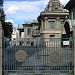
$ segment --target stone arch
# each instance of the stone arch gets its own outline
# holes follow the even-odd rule
[[[68,22],[65,22],[64,26],[66,33],[67,37],[70,37],[70,27]]]
[[[75,20],[71,20],[67,19],[64,23],[64,27],[67,37],[71,37],[69,36],[71,35],[73,30],[73,26],[75,25]]]

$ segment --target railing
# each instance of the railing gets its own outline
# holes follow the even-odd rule
[[[64,39],[58,38],[46,38],[34,39],[30,39],[18,38],[16,39],[12,39],[9,41],[4,41],[4,47],[5,45],[4,54],[4,72],[15,72],[19,71],[17,72],[32,73],[38,73],[36,72],[43,73],[68,73],[66,74],[74,72],[73,71],[73,52],[71,42],[69,38]],[[7,46],[6,43],[9,43]]]

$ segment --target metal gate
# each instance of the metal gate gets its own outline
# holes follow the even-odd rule
[[[68,38],[64,39],[56,38],[45,39],[47,38],[34,39],[18,38],[16,39],[5,39],[4,42],[4,60],[3,71],[4,75],[51,75],[58,74],[56,75],[60,74],[58,75],[63,74],[67,75],[69,74],[73,74],[73,57],[72,42],[69,38],[67,39]]]

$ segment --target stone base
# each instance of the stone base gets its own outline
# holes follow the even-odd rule
[[[73,75],[73,74],[61,73],[57,74],[53,73],[55,74],[45,73],[40,74],[30,73],[8,73],[7,75]],[[7,74],[3,74],[5,75]]]
[[[0,75],[2,75],[2,67],[0,67]]]

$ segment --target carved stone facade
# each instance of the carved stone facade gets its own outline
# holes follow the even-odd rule
[[[64,10],[63,7],[63,6],[60,2],[59,0],[50,0],[48,3],[47,7],[46,5],[45,11],[51,11],[49,12],[55,11],[55,12],[59,10],[60,11]]]
[[[18,28],[17,28],[19,32],[18,34],[20,35],[17,37],[22,38],[36,38],[37,36],[37,39],[40,35],[39,26],[39,24],[37,20],[33,20],[33,22],[26,22],[22,25],[18,25]]]
[[[62,4],[61,4],[59,0],[50,0],[47,5],[44,11],[41,12],[39,18],[38,16],[38,20],[40,24],[40,37],[45,38],[61,38],[61,34],[63,29],[62,30],[64,23],[65,18],[66,20],[66,16],[67,18],[69,14],[67,10],[64,9]]]
[[[38,23],[36,21],[35,23],[31,22],[30,25],[28,23],[26,24],[27,23],[23,24],[24,29],[23,27],[24,34],[24,38],[30,38],[28,37],[32,38],[35,37],[34,33],[33,35],[34,31],[36,31],[36,34],[37,32],[40,33],[35,35],[37,36],[36,37],[40,34],[40,36],[38,37],[44,38],[48,38],[52,37],[55,38],[53,37],[57,38],[61,38],[61,34],[63,29],[62,29],[64,24],[64,20],[65,20],[67,16],[68,18],[69,12],[68,11],[64,9],[63,5],[61,4],[59,0],[50,0],[47,5],[44,11],[41,12],[37,19],[38,19]],[[30,30],[32,31],[31,35],[28,35],[27,37],[27,30],[26,32],[27,28],[26,30],[27,26],[31,28]],[[38,25],[38,29],[34,30],[34,25],[37,26]],[[40,29],[40,32],[39,31]]]
[[[68,16],[69,14],[63,7],[59,1],[60,0],[52,0],[48,2],[51,4],[47,4],[52,7],[50,7],[46,6],[48,7],[42,12],[41,12],[39,17],[38,18],[38,22],[34,21],[30,23],[29,22],[25,22],[24,24],[18,27],[20,40],[19,39],[15,41],[15,42],[19,42],[17,41],[19,40],[20,45],[15,43],[13,47],[13,43],[12,46],[6,46],[8,47],[4,50],[7,51],[4,53],[10,53],[6,55],[5,54],[5,59],[6,57],[9,58],[5,61],[9,61],[4,65],[6,65],[5,68],[4,75],[73,75],[73,68],[75,69],[74,65],[73,67],[72,64],[72,57],[73,53],[71,47],[70,49],[69,42],[70,41],[64,41],[62,46],[61,40],[63,39],[59,39],[61,38],[62,29],[64,25],[64,21],[67,15]],[[35,38],[38,37],[44,38],[45,39],[43,39],[38,40],[34,39]],[[56,42],[55,39],[51,40],[53,39],[46,39],[45,38],[60,38],[58,39],[57,40]],[[23,38],[26,38],[22,40],[21,37],[22,39],[21,35],[22,37],[22,32],[24,32],[24,34]],[[40,30],[40,35],[38,34],[38,30]],[[66,46],[65,47],[66,43],[66,42],[69,44]],[[12,61],[15,59],[16,57],[16,61]],[[27,59],[26,60],[26,61],[23,60]],[[26,39],[27,37],[27,41]],[[14,43],[14,41],[12,42]],[[15,53],[16,51],[16,55]],[[32,39],[33,37],[33,40]],[[44,41],[45,40],[47,41]],[[75,60],[74,61],[75,63]],[[10,61],[12,62],[9,62]]]

